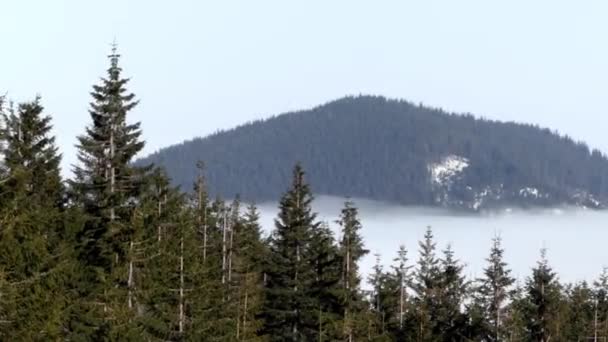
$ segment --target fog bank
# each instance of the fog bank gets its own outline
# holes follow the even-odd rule
[[[359,209],[363,228],[362,233],[366,247],[371,253],[361,262],[361,271],[367,274],[375,262],[373,254],[380,253],[386,270],[395,256],[400,244],[407,246],[411,266],[418,259],[418,241],[423,238],[427,226],[432,226],[439,251],[451,244],[457,257],[466,265],[465,274],[471,278],[480,277],[491,246],[491,240],[497,233],[502,237],[505,250],[505,258],[518,280],[524,281],[538,260],[541,248],[546,247],[550,264],[558,274],[561,281],[570,282],[586,280],[591,282],[596,279],[604,266],[608,266],[608,231],[606,227],[608,212],[569,208],[529,210],[512,210],[474,215],[458,213],[442,209],[406,207],[361,199],[353,201]],[[342,198],[319,196],[312,204],[320,220],[328,222],[334,231],[339,234],[339,227],[335,224],[344,202]],[[274,228],[274,220],[278,211],[277,203],[265,203],[259,206],[261,213],[261,222],[266,232]]]

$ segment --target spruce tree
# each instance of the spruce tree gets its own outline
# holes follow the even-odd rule
[[[92,121],[85,134],[78,138],[79,164],[74,169],[75,178],[71,182],[71,191],[75,202],[81,209],[86,218],[83,226],[78,235],[78,258],[82,269],[80,282],[75,289],[81,299],[74,315],[75,319],[71,328],[76,336],[91,336],[101,339],[107,337],[113,326],[125,326],[124,322],[131,322],[132,310],[125,310],[128,306],[128,256],[130,246],[136,233],[130,223],[139,196],[144,188],[144,170],[132,165],[133,158],[144,147],[144,142],[140,141],[141,132],[139,123],[127,124],[127,115],[137,104],[134,94],[128,92],[126,86],[129,80],[121,76],[122,69],[118,65],[119,57],[114,46],[110,57],[110,66],[100,84],[93,86],[92,99],[89,111]]]
[[[489,341],[501,341],[506,339],[507,335],[503,322],[506,318],[507,313],[506,307],[511,295],[511,287],[516,280],[510,276],[511,271],[507,266],[503,259],[504,251],[501,244],[502,241],[500,237],[494,237],[492,246],[489,257],[486,259],[488,264],[484,270],[484,277],[478,280],[479,284],[477,291],[480,306],[484,313],[483,318],[483,338]]]
[[[237,236],[235,243],[235,249],[234,273],[236,288],[238,308],[237,313],[237,326],[236,339],[240,341],[260,341],[264,340],[262,333],[263,321],[259,318],[264,298],[263,277],[263,266],[266,260],[268,252],[263,240],[261,227],[259,221],[259,214],[255,205],[252,204],[248,206],[241,223],[238,227]]]
[[[511,300],[507,307],[506,311],[508,314],[503,322],[504,328],[508,337],[507,341],[514,341],[519,340],[523,341],[528,339],[529,337],[527,317],[531,306],[526,295],[526,289],[521,283],[516,283],[511,295]]]
[[[342,300],[342,290],[340,285],[342,266],[343,261],[340,255],[338,247],[336,246],[332,232],[327,224],[322,224],[313,228],[310,246],[311,261],[313,262],[315,275],[308,292],[310,297],[314,299],[314,304],[317,309],[317,328],[313,338],[317,341],[331,341],[341,338],[343,326],[342,319],[344,311],[344,306]]]
[[[170,186],[170,181],[163,171],[156,168],[148,178],[144,190],[135,209],[131,225],[135,228],[133,243],[129,245],[128,264],[128,307],[135,308],[142,314],[136,318],[142,330],[141,336],[147,340],[173,340],[183,337],[184,324],[179,331],[180,313],[185,312],[179,308],[180,300],[183,304],[183,292],[180,292],[181,276],[184,272],[181,263],[181,234],[188,234],[187,227],[190,217],[186,210],[183,197],[176,189]]]
[[[428,227],[424,236],[424,240],[419,243],[419,256],[418,265],[415,274],[415,281],[413,287],[415,296],[414,300],[416,307],[416,314],[417,334],[418,340],[431,341],[438,338],[435,334],[437,330],[436,325],[440,305],[439,300],[439,295],[441,288],[441,271],[439,261],[436,256],[436,245],[431,227]]]
[[[403,341],[413,340],[415,334],[415,330],[412,326],[413,322],[413,313],[411,309],[411,303],[408,291],[412,284],[412,275],[409,270],[413,267],[408,265],[407,251],[404,245],[400,245],[396,258],[393,261],[392,270],[384,275],[384,293],[384,306],[385,310],[384,319],[387,329],[394,340]]]
[[[196,235],[188,241],[194,243],[188,249],[192,257],[196,257],[200,266],[197,277],[197,281],[193,280],[189,291],[188,318],[190,322],[186,336],[190,340],[205,340],[212,339],[218,341],[225,341],[235,338],[238,320],[236,316],[235,299],[239,297],[230,292],[234,290],[227,281],[224,263],[224,233],[228,231],[228,225],[229,209],[223,200],[218,198],[209,203],[204,193],[201,201],[209,204],[206,210],[198,203],[199,195],[196,191],[193,195],[194,201],[191,206],[194,212],[191,222],[191,226]],[[200,209],[204,210],[204,221],[200,220]],[[206,236],[201,232],[202,227],[206,232]]]
[[[275,221],[275,228],[270,239],[270,253],[266,271],[266,295],[263,312],[265,322],[264,333],[268,335],[272,341],[302,341],[311,339],[318,330],[318,309],[315,304],[315,300],[310,296],[309,291],[315,279],[315,265],[310,248],[313,232],[318,226],[316,215],[312,212],[311,203],[313,198],[308,185],[305,181],[303,168],[298,163],[293,171],[293,178],[291,188],[283,196],[280,202],[278,217]]]
[[[363,240],[360,234],[362,227],[358,215],[358,211],[352,202],[348,201],[345,204],[337,223],[340,225],[342,238],[340,242],[340,253],[342,260],[342,305],[344,306],[343,321],[343,336],[346,341],[351,342],[363,338],[364,334],[360,328],[364,320],[364,314],[367,310],[360,284],[361,280],[359,269],[359,261],[369,252],[364,246]]]
[[[565,339],[569,341],[574,341],[596,339],[594,335],[595,331],[595,305],[592,290],[585,281],[572,285],[566,291],[567,300],[565,304],[567,305],[565,318],[564,335]]]
[[[63,336],[62,326],[67,299],[63,289],[69,269],[69,248],[64,242],[63,222],[64,190],[59,170],[60,156],[55,145],[55,139],[51,134],[51,118],[43,114],[43,108],[38,97],[34,101],[21,104],[2,114],[3,127],[1,132],[3,165],[4,171],[0,195],[0,288],[4,312],[0,326],[0,338],[8,340],[22,339],[26,340],[59,339]]]
[[[605,267],[597,280],[593,283],[593,293],[595,305],[594,322],[594,336],[605,338],[608,338],[608,268]]]
[[[528,339],[535,341],[546,342],[560,337],[556,336],[555,324],[557,323],[557,314],[559,310],[560,298],[560,285],[557,279],[556,274],[549,265],[546,256],[546,251],[544,248],[541,252],[541,258],[537,265],[533,270],[532,276],[528,278],[525,286],[527,306],[524,312],[524,316],[527,326]]]
[[[371,341],[386,341],[390,340],[390,335],[387,324],[387,317],[390,313],[389,308],[394,305],[394,293],[396,289],[393,282],[388,282],[388,278],[381,263],[381,257],[379,253],[374,254],[376,261],[368,280],[371,287],[370,299],[371,311],[368,317],[367,332],[367,339]]]
[[[443,252],[443,257],[440,261],[440,285],[438,291],[438,309],[437,316],[435,320],[435,334],[448,341],[461,340],[465,333],[465,326],[469,319],[460,311],[467,297],[468,287],[468,283],[462,274],[463,270],[462,264],[454,258],[454,253],[450,244]]]

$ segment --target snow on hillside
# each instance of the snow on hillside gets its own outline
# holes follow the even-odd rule
[[[450,155],[445,157],[440,161],[429,165],[429,171],[431,176],[431,180],[434,185],[443,186],[450,186],[454,180],[455,177],[463,172],[469,165],[469,159],[455,155]]]

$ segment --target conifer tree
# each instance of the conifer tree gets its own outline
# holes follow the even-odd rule
[[[511,300],[507,307],[506,311],[508,314],[503,322],[503,325],[507,335],[507,341],[526,340],[529,336],[526,318],[530,309],[530,304],[526,295],[526,288],[517,282],[511,294]]]
[[[134,211],[133,219],[131,224],[135,229],[127,258],[128,266],[128,307],[142,313],[136,318],[142,329],[142,337],[148,340],[163,340],[180,338],[184,333],[179,331],[180,313],[179,303],[183,296],[180,287],[181,236],[186,232],[189,219],[182,195],[174,188],[170,187],[170,181],[164,172],[156,168],[146,180],[145,188]],[[186,329],[182,321],[182,330]]]
[[[441,289],[441,271],[439,261],[436,256],[436,245],[431,227],[428,227],[423,240],[419,244],[419,256],[418,265],[415,274],[415,281],[413,287],[415,296],[414,300],[416,307],[416,315],[417,334],[418,340],[423,341],[432,340],[436,338],[436,324],[438,317],[438,311],[440,306],[439,299],[439,293]]]
[[[384,297],[383,303],[384,309],[383,320],[390,335],[393,340],[404,341],[412,340],[415,334],[412,325],[413,319],[410,301],[408,291],[412,284],[412,276],[410,273],[411,266],[408,265],[407,251],[404,245],[401,245],[393,262],[392,270],[384,275],[383,287]]]
[[[565,340],[572,341],[595,339],[594,333],[595,305],[592,290],[585,281],[573,285],[569,287],[566,292],[567,300],[567,314],[564,320],[565,324],[564,331]]]
[[[220,334],[215,327],[217,320],[224,318],[223,308],[224,304],[225,289],[221,283],[221,246],[222,231],[225,220],[225,206],[223,201],[217,198],[214,202],[209,201],[203,162],[198,162],[197,166],[198,174],[195,181],[190,203],[192,210],[192,225],[196,234],[193,240],[196,245],[193,249],[200,261],[199,283],[193,284],[192,299],[188,310],[191,323],[187,336],[193,339],[204,339]],[[225,330],[222,324],[221,332]]]
[[[437,319],[435,319],[436,333],[444,339],[452,341],[462,339],[465,333],[465,326],[468,320],[461,311],[461,309],[465,301],[468,289],[468,283],[462,274],[463,268],[462,264],[454,258],[454,253],[450,244],[443,252],[444,256],[440,261],[441,266],[439,291]]]
[[[270,239],[270,252],[267,268],[266,295],[263,312],[265,322],[264,333],[271,337],[271,341],[301,341],[311,339],[318,330],[318,309],[313,298],[309,295],[309,290],[315,279],[314,262],[310,247],[313,232],[318,226],[316,215],[312,212],[311,203],[313,199],[308,185],[305,181],[303,168],[299,164],[294,168],[291,188],[283,196],[280,202],[278,217],[275,221],[275,228]]]
[[[43,115],[43,109],[38,96],[34,101],[20,104],[15,111],[12,107],[8,113],[2,113],[3,126],[1,130],[4,173],[0,193],[0,294],[4,311],[0,328],[0,337],[7,340],[23,339],[27,340],[60,339],[63,335],[62,326],[67,300],[63,288],[67,280],[66,275],[69,269],[69,250],[63,235],[63,216],[64,190],[59,170],[60,156],[55,145],[55,139],[51,134],[51,117]]]
[[[593,283],[593,291],[595,308],[594,319],[594,331],[593,336],[596,336],[604,338],[608,338],[608,268],[605,267],[597,280]]]
[[[234,300],[239,297],[228,291],[233,291],[226,282],[223,266],[223,249],[224,231],[228,223],[228,210],[223,199],[217,198],[210,203],[205,192],[201,198],[197,190],[196,190],[193,196],[194,201],[191,206],[194,211],[191,224],[193,230],[196,234],[190,241],[193,245],[186,249],[192,253],[190,257],[196,257],[200,266],[197,275],[197,280],[192,280],[189,292],[188,317],[190,324],[186,335],[189,340],[206,340],[213,339],[217,341],[235,340],[238,320]],[[201,224],[207,234],[205,236],[201,230]],[[206,184],[196,182],[204,188]],[[200,214],[205,215],[202,222]],[[206,202],[210,204],[205,210]],[[200,198],[204,204],[199,204]]]
[[[78,138],[79,165],[74,168],[75,179],[71,181],[71,192],[75,201],[85,216],[85,223],[78,235],[78,258],[82,269],[80,283],[77,287],[81,300],[74,316],[75,320],[71,329],[77,336],[81,334],[102,339],[110,333],[113,326],[118,325],[122,319],[130,323],[134,310],[125,310],[128,305],[128,256],[130,246],[136,233],[131,223],[134,208],[144,187],[144,169],[133,166],[131,162],[145,144],[140,140],[141,132],[139,123],[133,124],[127,123],[127,115],[137,104],[134,94],[128,92],[126,86],[129,80],[121,76],[122,69],[118,66],[119,58],[115,45],[109,58],[110,64],[106,78],[102,78],[101,84],[93,86],[92,99],[89,111],[92,121],[85,134]]]
[[[387,326],[387,316],[390,312],[388,310],[391,300],[394,299],[394,287],[390,287],[391,283],[387,284],[387,277],[384,271],[383,265],[381,263],[381,257],[379,253],[374,254],[376,260],[371,273],[368,279],[371,289],[370,297],[371,311],[368,317],[367,332],[367,339],[371,341],[385,341],[390,340],[390,335]]]
[[[262,331],[263,321],[259,318],[264,298],[263,277],[263,267],[268,253],[267,248],[262,239],[262,234],[261,227],[259,223],[259,214],[255,205],[252,204],[248,206],[241,224],[238,227],[238,234],[235,245],[235,254],[234,271],[235,277],[238,308],[237,313],[238,318],[237,325],[236,339],[240,341],[263,341]]]
[[[511,271],[507,268],[507,264],[503,261],[504,250],[501,244],[502,241],[500,237],[493,238],[493,244],[490,252],[490,256],[486,259],[488,264],[484,271],[484,277],[478,280],[480,284],[477,290],[479,297],[478,297],[480,306],[484,313],[483,320],[483,338],[489,341],[501,341],[507,339],[507,334],[503,322],[506,318],[506,307],[511,295],[511,287],[515,281],[510,275]]]
[[[527,306],[524,312],[524,318],[527,324],[527,328],[528,338],[534,341],[547,342],[558,337],[554,328],[557,321],[557,314],[559,310],[560,294],[560,285],[553,270],[548,263],[546,256],[546,249],[541,249],[541,258],[537,265],[533,270],[533,274],[527,281],[525,285]]]
[[[351,201],[345,203],[338,222],[341,228],[340,254],[343,260],[342,271],[342,304],[344,307],[343,319],[344,329],[343,334],[346,341],[351,342],[363,338],[363,333],[359,328],[364,322],[365,324],[363,315],[367,309],[360,286],[361,280],[359,272],[359,263],[362,257],[369,253],[365,248],[360,232],[362,227],[358,215],[358,210]]]
[[[344,308],[341,295],[342,291],[340,284],[342,267],[343,262],[337,246],[336,246],[332,232],[327,224],[322,224],[313,228],[310,245],[311,260],[313,261],[315,275],[309,290],[309,296],[313,299],[317,312],[317,328],[315,333],[314,340],[319,341],[331,341],[341,338],[343,328],[342,319]]]

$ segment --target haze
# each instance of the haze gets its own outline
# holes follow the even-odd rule
[[[86,2],[73,0],[43,1],[5,1],[0,11],[0,32],[3,38],[0,91],[19,101],[41,94],[48,113],[53,115],[58,140],[64,156],[64,170],[75,161],[75,138],[88,122],[87,108],[91,86],[105,73],[110,42],[116,37],[123,57],[122,64],[127,75],[132,77],[131,88],[142,102],[130,119],[143,121],[146,153],[167,145],[259,118],[291,110],[306,108],[349,94],[377,94],[419,102],[456,111],[471,112],[491,118],[535,123],[553,128],[607,151],[605,98],[608,76],[608,50],[606,43],[608,4],[604,1],[511,1],[502,3],[482,1],[309,1],[303,2],[267,1],[122,1]]]
[[[608,219],[608,212],[569,208],[506,211],[476,215],[465,215],[441,209],[415,208],[359,199],[354,201],[360,209],[360,215],[363,227],[362,233],[366,246],[371,252],[361,263],[361,273],[368,274],[375,262],[374,254],[381,254],[383,264],[388,271],[401,243],[407,247],[411,266],[418,260],[418,242],[423,238],[427,225],[433,228],[439,257],[448,244],[452,245],[457,258],[466,265],[465,274],[471,279],[481,277],[490,248],[492,238],[498,234],[502,237],[505,250],[505,260],[511,268],[515,277],[523,284],[540,257],[540,249],[546,248],[549,262],[563,282],[587,281],[592,283],[607,265],[608,251],[605,247],[608,236],[605,223]],[[329,224],[337,234],[340,228],[335,224],[345,199],[320,195],[312,205],[319,214],[319,219]],[[260,206],[263,227],[267,231],[274,228],[273,221],[278,211],[276,203],[265,203]]]

